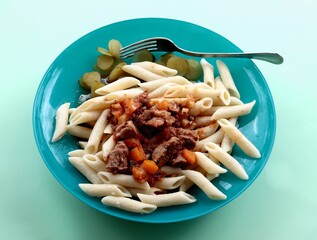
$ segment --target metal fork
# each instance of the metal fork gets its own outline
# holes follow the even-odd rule
[[[179,47],[171,40],[167,38],[161,37],[153,37],[155,38],[150,38],[139,41],[129,45],[120,49],[120,55],[122,59],[124,59],[132,56],[136,52],[145,49],[149,50],[151,52],[157,51],[172,52],[176,51],[190,56],[209,58],[247,58],[261,60],[269,62],[275,64],[279,64],[283,63],[283,57],[276,53],[260,52],[262,53],[213,53],[195,52],[186,50]]]

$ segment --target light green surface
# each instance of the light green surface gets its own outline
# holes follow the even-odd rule
[[[93,2],[81,1],[56,1],[44,3],[35,1],[0,1],[0,12],[1,87],[2,93],[0,125],[1,129],[0,202],[0,239],[163,239],[315,239],[317,232],[316,216],[317,212],[317,160],[315,152],[317,125],[317,106],[315,98],[316,76],[316,18],[317,2],[312,0],[296,1],[265,1],[256,4],[252,1],[240,1],[236,3],[225,1],[218,5],[207,1],[196,1],[184,4],[183,1],[155,1],[130,1],[126,3],[98,1]],[[165,17],[189,21],[211,29],[229,39],[245,51],[277,51],[285,57],[285,64],[277,66],[257,61],[256,63],[267,80],[275,101],[277,116],[277,132],[275,146],[268,164],[260,176],[248,190],[231,203],[216,212],[191,221],[165,225],[152,225],[129,222],[104,215],[78,201],[59,185],[45,166],[36,148],[33,136],[31,121],[32,104],[37,87],[48,66],[64,48],[83,35],[99,27],[121,20],[140,17]]]

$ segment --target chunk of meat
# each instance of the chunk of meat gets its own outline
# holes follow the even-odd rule
[[[178,137],[182,142],[183,140],[183,147],[189,149],[193,149],[195,146],[198,139],[198,135],[192,130],[188,129],[171,127],[169,127],[165,129],[164,132],[165,139],[168,139],[172,137]]]
[[[177,155],[178,151],[180,151],[183,147],[183,143],[180,139],[176,137],[173,137],[167,141],[165,141],[157,146],[152,153],[152,160],[159,166],[161,166],[165,165],[172,159]]]
[[[132,121],[127,121],[117,126],[114,132],[114,137],[116,141],[124,140],[130,138],[142,139],[142,137],[140,133]]]
[[[184,168],[188,166],[188,162],[187,161],[184,157],[181,152],[179,152],[176,157],[176,158],[171,159],[170,164],[173,168],[174,167]]]
[[[128,170],[128,157],[129,151],[127,147],[123,141],[119,141],[116,145],[115,147],[110,153],[107,160],[107,164],[106,167],[107,171],[114,173],[114,174],[119,173],[126,173]]]

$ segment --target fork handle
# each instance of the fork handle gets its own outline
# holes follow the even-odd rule
[[[261,60],[269,62],[275,64],[282,64],[284,60],[282,56],[277,53],[207,53],[191,52],[181,49],[181,52],[187,55],[209,58],[245,58]]]

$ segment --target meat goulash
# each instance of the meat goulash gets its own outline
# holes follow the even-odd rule
[[[199,62],[195,60],[182,58],[169,53],[165,54],[153,62],[154,56],[145,50],[138,52],[133,58],[134,63],[128,64],[121,60],[118,52],[122,45],[116,40],[111,40],[107,49],[97,48],[101,54],[98,58],[93,72],[85,73],[79,81],[79,85],[90,91],[78,107],[70,109],[70,103],[64,103],[57,109],[55,130],[51,141],[55,142],[62,138],[66,132],[78,138],[79,148],[69,153],[69,162],[88,179],[89,183],[80,183],[79,187],[88,195],[94,197],[102,197],[101,202],[105,205],[141,214],[150,213],[161,207],[192,203],[197,200],[186,191],[195,184],[212,200],[226,200],[226,189],[218,189],[211,181],[229,170],[241,180],[248,180],[248,175],[241,164],[230,154],[235,143],[247,155],[255,159],[261,157],[260,151],[237,128],[237,117],[251,113],[255,101],[245,104],[240,100],[240,96],[228,67],[218,59],[217,64],[220,76],[214,77],[214,67],[204,59]],[[191,81],[198,79],[203,74],[203,82],[196,83]],[[102,80],[107,80],[108,84],[104,84]]]

